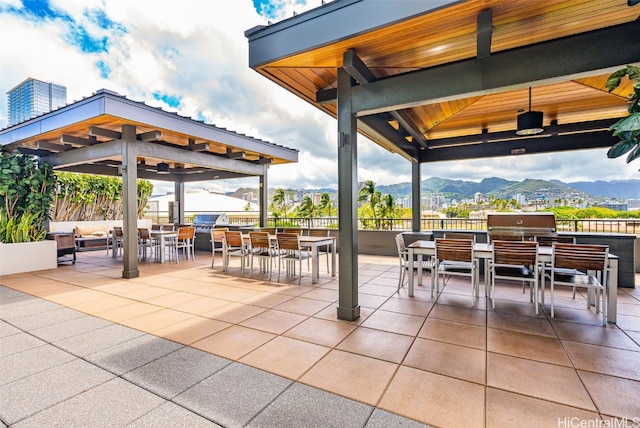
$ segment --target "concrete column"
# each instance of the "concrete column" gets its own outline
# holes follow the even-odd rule
[[[124,237],[123,260],[123,265],[122,278],[134,278],[139,276],[138,263],[137,215],[137,170],[136,127],[131,125],[122,125],[122,189],[123,211],[123,231]]]
[[[337,318],[347,320],[356,320],[360,315],[360,308],[358,304],[358,269],[357,190],[357,122],[351,107],[351,77],[344,69],[338,68],[338,96],[337,100],[338,110],[338,180],[339,226],[339,299],[337,311]]]

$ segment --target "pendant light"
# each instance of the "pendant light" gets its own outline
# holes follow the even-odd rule
[[[517,116],[517,129],[516,134],[521,136],[532,135],[538,134],[544,131],[543,126],[543,112],[539,111],[531,111],[531,87],[529,87],[529,111],[521,114]]]
[[[169,164],[164,162],[161,162],[157,164],[156,168],[157,174],[169,174],[170,172],[170,168]]]

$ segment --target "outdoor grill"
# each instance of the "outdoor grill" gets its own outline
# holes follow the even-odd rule
[[[229,224],[228,216],[224,213],[212,213],[208,214],[198,214],[194,217],[192,222],[192,226],[196,228],[196,233],[210,233],[211,229],[215,227],[228,226]]]
[[[512,213],[510,214],[488,214],[487,220],[488,234],[491,239],[499,239],[499,237],[508,237],[515,236],[522,237],[526,240],[534,240],[539,237],[556,237],[557,233],[555,217],[553,213]]]

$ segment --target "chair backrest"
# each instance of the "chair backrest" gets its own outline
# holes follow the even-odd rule
[[[447,239],[456,239],[471,240],[472,242],[476,242],[476,238],[475,234],[471,233],[451,232],[445,232],[444,234],[444,238]]]
[[[144,240],[148,240],[152,238],[151,237],[148,229],[144,228],[138,228],[138,234],[140,238]]]
[[[553,243],[553,268],[568,268],[582,270],[604,270],[608,264],[608,255],[609,247],[605,245],[571,244],[558,243]]]
[[[406,247],[403,235],[404,234],[400,233],[395,235],[395,240],[397,248],[398,254],[401,256],[406,251]]]
[[[519,265],[536,266],[538,259],[538,243],[534,241],[505,241],[497,240],[492,242],[493,246],[493,259],[494,263],[499,264]]]
[[[161,226],[161,230],[164,231],[173,231],[174,229],[174,225],[172,224],[162,224]]]
[[[293,233],[281,233],[277,235],[278,249],[286,251],[293,250],[300,250],[300,238],[299,234]]]
[[[158,224],[152,224],[151,229],[152,230],[157,231],[162,230],[162,225]]]
[[[177,231],[177,238],[178,240],[182,240],[193,239],[195,235],[195,228],[193,227],[179,227]]]
[[[308,229],[308,236],[324,237],[328,237],[330,231],[327,229]]]
[[[551,247],[555,243],[564,243],[575,244],[575,237],[567,236],[537,236],[536,239],[540,246],[544,246]]]
[[[436,238],[435,243],[436,257],[438,260],[459,261],[469,262],[473,260],[473,247],[474,241],[469,239],[458,239]]]
[[[249,235],[251,247],[253,249],[267,249],[271,248],[270,242],[269,233],[265,232],[250,232]]]
[[[242,234],[240,231],[225,231],[224,234],[224,242],[225,242],[227,246],[234,247],[242,247],[244,244]]]
[[[114,227],[113,228],[115,237],[118,238],[123,238],[123,228],[121,227],[116,226]]]
[[[277,231],[276,232],[276,228],[260,228],[260,232],[265,232],[271,235],[275,235]]]
[[[225,232],[229,230],[228,228],[215,228],[211,229],[211,240],[214,242],[222,242]]]
[[[301,235],[302,231],[302,229],[298,228],[289,228],[283,230],[283,233]]]

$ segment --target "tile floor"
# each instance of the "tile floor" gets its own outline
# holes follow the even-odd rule
[[[56,270],[0,277],[0,285],[97,317],[94,324],[104,320],[167,340],[188,350],[197,350],[293,381],[296,389],[312,387],[396,415],[424,424],[441,427],[571,426],[578,421],[593,424],[624,420],[640,423],[640,289],[618,289],[618,324],[602,327],[593,309],[587,310],[583,296],[572,299],[569,289],[556,296],[556,319],[550,319],[548,305],[537,315],[518,284],[499,284],[495,312],[483,297],[470,307],[470,288],[465,279],[451,279],[436,303],[426,286],[416,288],[415,297],[409,299],[405,285],[397,294],[398,267],[396,257],[359,256],[359,300],[362,316],[353,323],[336,319],[337,281],[321,270],[320,283],[312,285],[309,272],[303,271],[302,286],[292,277],[289,283],[270,282],[259,273],[241,278],[237,260],[226,275],[219,265],[211,270],[209,254],[198,253],[195,262],[167,263],[140,263],[140,278],[121,280],[122,263],[99,251],[80,253],[77,265],[62,265]],[[122,361],[111,373],[126,378],[130,362]],[[217,415],[220,424],[225,426],[225,415]],[[300,409],[300,403],[294,402],[290,409]],[[258,417],[251,426],[262,426]],[[90,354],[100,363],[100,355]]]

